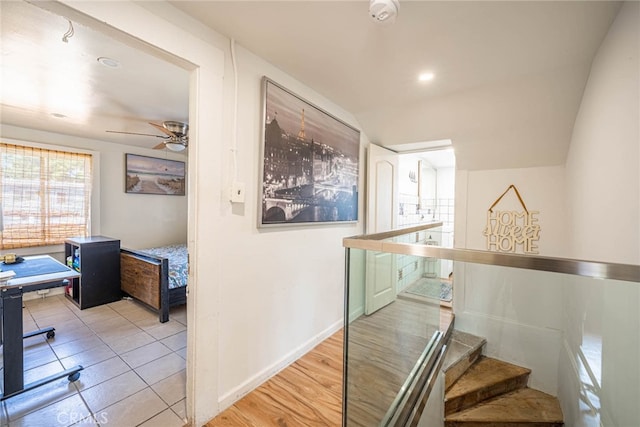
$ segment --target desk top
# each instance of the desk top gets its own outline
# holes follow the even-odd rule
[[[16,276],[6,282],[0,285],[0,290],[25,286],[54,282],[61,282],[66,279],[70,279],[80,277],[80,273],[69,268],[49,255],[40,255],[25,257],[22,263],[13,265],[15,268]],[[8,271],[13,270],[12,265],[2,264],[2,271]],[[34,275],[34,270],[29,268],[34,267],[36,272]],[[32,266],[28,263],[32,260]]]

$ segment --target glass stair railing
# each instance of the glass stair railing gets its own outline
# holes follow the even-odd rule
[[[565,417],[565,425],[630,425],[640,419],[640,367],[640,266],[440,247],[442,235],[441,224],[437,223],[384,233],[347,238],[342,242],[346,250],[344,354],[343,426],[433,426],[433,420],[442,419],[444,388],[441,366],[455,318],[456,329],[487,338],[487,351],[491,356],[532,368],[531,385],[559,398]]]

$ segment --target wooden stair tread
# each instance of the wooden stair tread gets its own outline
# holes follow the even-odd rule
[[[446,425],[451,427],[467,425],[482,425],[487,426],[496,425],[505,425],[514,426],[518,423],[530,426],[538,425],[563,426],[563,415],[557,398],[537,390],[524,388],[500,396],[459,412],[446,416]]]
[[[474,393],[510,379],[529,375],[532,370],[491,358],[482,356],[479,360],[470,367],[450,388],[445,395],[445,401],[456,399],[468,394]]]
[[[486,338],[480,337],[463,332],[454,329],[452,332],[450,341],[448,347],[447,354],[444,361],[442,370],[446,373],[454,365],[475,351],[482,348],[486,343]]]
[[[442,369],[445,373],[445,390],[448,390],[469,367],[478,360],[482,353],[482,349],[486,343],[487,339],[453,329]]]

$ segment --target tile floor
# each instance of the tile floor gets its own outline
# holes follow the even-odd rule
[[[186,305],[172,308],[169,322],[161,324],[156,313],[131,300],[125,300],[84,310],[80,310],[61,294],[45,298],[25,301],[23,312],[24,333],[48,326],[55,327],[56,336],[48,341],[43,335],[24,340],[25,384],[80,364],[85,368],[76,382],[70,383],[66,377],[1,402],[0,427],[102,426],[125,427],[129,426],[162,427],[183,426],[185,417],[186,349]]]

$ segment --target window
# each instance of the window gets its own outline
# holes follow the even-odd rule
[[[5,249],[60,244],[68,237],[89,235],[91,196],[92,159],[91,155],[0,143],[0,249]]]

